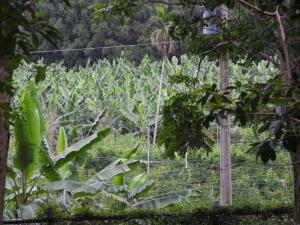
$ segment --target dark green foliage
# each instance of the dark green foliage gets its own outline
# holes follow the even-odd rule
[[[300,134],[288,132],[283,136],[283,143],[284,149],[285,147],[288,151],[293,152],[297,151],[300,147]]]
[[[165,156],[173,158],[175,152],[179,153],[183,157],[188,149],[197,149],[202,148],[209,151],[212,144],[212,141],[208,134],[208,132],[204,129],[209,127],[207,125],[205,128],[204,124],[207,120],[208,124],[211,119],[206,117],[203,110],[199,106],[201,99],[198,98],[197,93],[178,93],[165,102],[162,113],[163,115],[162,129],[159,134],[158,141],[160,145],[164,144],[166,148]]]
[[[164,143],[168,152],[178,152],[182,155],[188,148],[201,147],[206,147],[204,140],[207,138],[205,133],[210,124],[214,121],[220,123],[223,112],[233,114],[235,123],[244,126],[249,126],[253,128],[257,134],[266,134],[265,138],[254,144],[248,152],[255,152],[257,156],[261,158],[264,163],[276,160],[276,152],[282,149],[282,145],[286,150],[294,152],[299,149],[299,95],[298,84],[292,87],[286,92],[282,91],[284,86],[283,84],[277,77],[271,78],[265,82],[255,83],[250,82],[242,83],[239,81],[230,86],[224,94],[220,94],[216,84],[208,85],[208,84],[198,87],[196,81],[193,88],[191,78],[180,75],[174,80],[178,83],[183,82],[189,89],[183,93],[179,91],[169,99],[164,106],[163,111],[163,127],[160,136],[160,144]],[[231,99],[225,96],[231,91]],[[198,141],[199,146],[195,144],[194,140]],[[173,154],[167,153],[168,157]]]
[[[253,147],[248,150],[248,152],[252,152],[252,151],[256,152],[257,156],[257,158],[260,157],[263,162],[266,163],[270,160],[275,161],[276,159],[276,153],[272,145],[272,142],[270,141],[263,141],[265,142],[261,142],[253,144]]]
[[[18,49],[22,50],[24,53],[28,55],[30,50],[38,47],[40,43],[40,37],[44,38],[51,43],[54,44],[54,41],[57,37],[56,29],[44,21],[44,11],[36,11],[36,4],[40,1],[35,1],[29,2],[24,0],[18,1],[14,0],[8,1],[5,0],[0,2],[0,14],[1,28],[0,41],[1,50],[0,51],[0,56],[9,55],[13,55],[15,50]],[[63,1],[68,4],[68,0]]]
[[[105,46],[131,45],[145,43],[151,43],[150,38],[151,33],[156,29],[160,27],[159,16],[155,13],[155,9],[150,6],[145,6],[136,14],[127,20],[123,27],[117,23],[117,20],[103,21],[94,18],[94,11],[92,7],[95,2],[95,9],[100,10],[102,4],[94,0],[74,0],[67,11],[61,2],[51,6],[44,3],[39,7],[46,12],[46,20],[58,30],[60,37],[56,48],[61,49],[66,49],[89,48]],[[91,50],[34,54],[34,58],[38,59],[42,57],[49,63],[63,60],[66,65],[70,67],[76,65],[85,65],[89,62],[94,62],[104,58],[111,60],[123,56],[127,58],[127,60],[139,63],[146,53],[152,58],[159,58],[159,52],[155,50],[152,46],[143,46],[142,47],[108,48]],[[44,41],[38,50],[46,50],[55,48]],[[175,53],[179,55],[180,49]]]

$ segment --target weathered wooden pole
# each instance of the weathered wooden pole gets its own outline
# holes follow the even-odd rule
[[[220,205],[232,205],[232,191],[231,170],[231,164],[230,141],[230,121],[229,116],[225,113],[221,114],[220,135]],[[227,53],[220,58],[219,68],[220,70],[220,90],[223,95],[226,89],[229,85],[229,78],[228,57]],[[220,10],[221,18],[226,21],[228,13],[228,9],[225,5],[221,5]]]
[[[224,113],[220,115],[221,117],[220,124],[217,126],[220,126],[220,129],[218,129],[218,141],[220,140],[220,144],[218,143],[218,147],[220,150],[220,205],[232,205],[232,193],[231,170],[231,164],[230,141],[230,123],[229,118],[227,114]],[[223,94],[229,85],[229,83],[228,58],[228,53],[220,57],[219,67],[220,71],[220,90]],[[203,18],[207,18],[213,16],[220,15],[225,25],[228,14],[228,10],[227,6],[223,4],[219,8],[219,10],[216,9],[212,10],[206,9],[203,14]],[[203,35],[215,35],[218,29],[216,24],[210,24],[203,28]]]

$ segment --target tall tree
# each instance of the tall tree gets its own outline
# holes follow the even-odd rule
[[[12,115],[10,111],[10,99],[13,94],[13,89],[11,83],[12,77],[12,73],[22,58],[28,59],[29,51],[36,48],[40,43],[40,38],[45,38],[53,44],[58,35],[55,29],[51,26],[44,22],[44,12],[36,10],[38,1],[20,0],[4,0],[0,2],[0,62],[0,225],[3,223],[3,216],[5,183],[5,179],[10,136],[9,133],[9,125],[12,120]],[[69,0],[64,0],[66,4]]]

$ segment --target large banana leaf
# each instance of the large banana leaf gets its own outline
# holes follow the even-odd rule
[[[125,158],[129,160],[130,158],[131,160],[131,158],[138,150],[139,144],[135,144],[137,145],[125,155]]]
[[[66,133],[64,128],[62,127],[60,127],[58,137],[57,139],[56,152],[58,154],[62,153],[68,146],[68,142]],[[70,161],[63,166],[58,169],[60,170],[58,170],[62,178],[65,179],[72,175],[72,172],[70,171],[71,163]]]
[[[45,132],[46,130],[46,126],[44,118],[43,113],[42,105],[39,99],[38,91],[35,84],[32,82],[30,82],[28,87],[30,90],[31,98],[35,104],[39,114],[40,124],[40,133],[41,137]]]
[[[66,133],[64,128],[62,127],[60,127],[57,141],[56,149],[56,153],[58,154],[62,152],[68,147],[68,143]]]
[[[87,184],[92,187],[96,189],[96,190],[110,192],[110,193],[114,193],[123,192],[127,190],[127,187],[125,186],[114,185],[114,184],[103,182],[96,181],[92,182],[88,182]]]
[[[137,198],[144,195],[146,193],[150,190],[153,184],[153,181],[151,180],[147,180],[142,183],[137,185],[132,188],[131,187],[128,191],[128,198]]]
[[[66,149],[55,157],[53,161],[54,161],[55,168],[57,169],[65,165],[65,164],[79,156],[89,149],[92,146],[106,137],[110,132],[110,128],[105,128],[94,134],[88,137],[77,142],[71,146]]]
[[[146,173],[143,173],[136,175],[130,182],[128,186],[130,190],[131,189],[143,183],[147,180],[147,175]]]
[[[149,191],[153,184],[153,181],[149,180],[147,180],[148,177],[146,173],[141,173],[133,178],[129,183],[128,188],[129,188],[128,193],[128,197],[129,199],[133,198],[137,198],[143,195]]]
[[[41,148],[39,152],[39,159],[40,169],[40,173],[45,176],[48,181],[52,182],[57,181],[62,179],[60,174],[58,172],[54,167],[54,164],[50,154],[50,149],[44,137],[41,142]]]
[[[113,192],[117,192],[124,191],[124,187],[116,186],[103,182],[96,182],[92,183],[86,182],[81,182],[69,180],[61,180],[63,181],[58,181],[45,185],[45,188],[49,190],[62,191],[66,191],[72,193],[72,194],[89,193],[95,194],[95,193],[103,191]]]
[[[62,190],[70,192],[74,194],[81,193],[95,193],[100,191],[117,192],[124,191],[126,187],[122,186],[119,186],[107,183],[107,181],[116,175],[123,173],[129,172],[130,170],[129,165],[139,162],[135,160],[131,160],[123,164],[112,167],[107,167],[95,175],[85,182],[81,182],[68,180],[57,181],[52,183],[47,184],[45,187],[46,189],[60,191]]]
[[[14,166],[21,171],[25,179],[25,182],[31,178],[35,171],[37,164],[38,160],[38,153],[40,148],[41,136],[40,116],[36,105],[31,96],[32,96],[30,92],[33,89],[27,88],[24,92],[22,99],[20,103],[20,116],[16,118],[14,126],[15,141],[16,153],[14,159]]]
[[[139,163],[139,161],[135,160],[130,160],[127,162],[113,167],[109,166],[105,168],[95,175],[88,180],[88,182],[92,183],[96,181],[104,181],[114,177],[115,176],[119,174],[123,174],[128,172],[131,171],[130,166],[134,164]]]
[[[118,165],[118,164],[127,162],[137,151],[139,146],[139,144],[137,144],[133,149],[126,154],[124,159],[119,159],[111,163],[111,164],[107,167],[112,166]],[[124,185],[124,174],[119,174],[115,176],[114,177],[112,183],[116,185]]]
[[[11,178],[9,179],[15,180],[17,176],[17,174],[11,167],[7,166],[6,169],[6,177]]]
[[[140,201],[132,205],[132,207],[137,208],[157,209],[165,208],[166,207],[173,204],[178,203],[176,202],[187,200],[188,197],[191,196],[195,196],[195,193],[191,190],[186,190],[182,192],[177,194],[169,194],[161,196],[151,198]]]
[[[58,181],[50,183],[46,185],[45,186],[46,189],[51,190],[60,191],[64,190],[73,193],[83,192],[90,193],[95,193],[97,190],[93,187],[82,182],[67,180],[60,180],[62,181]]]

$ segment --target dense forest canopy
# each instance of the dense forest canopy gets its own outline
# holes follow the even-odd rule
[[[72,2],[71,7],[66,10],[63,3],[58,1],[54,5],[50,5],[45,2],[40,3],[40,8],[46,12],[46,21],[57,29],[60,37],[56,47],[44,40],[38,50],[65,49],[92,48],[96,48],[104,46],[133,45],[138,44],[151,43],[150,37],[152,32],[156,29],[162,26],[159,17],[155,11],[155,6],[145,6],[139,13],[128,19],[124,26],[120,26],[117,20],[103,21],[94,18],[92,5],[97,1],[94,0],[78,0]],[[64,61],[65,65],[69,66],[80,65],[85,65],[89,59],[91,63],[104,58],[111,60],[118,57],[122,56],[126,57],[130,61],[139,63],[145,54],[149,55],[152,59],[156,59],[160,57],[159,52],[149,44],[149,46],[118,48],[110,48],[79,51],[70,51],[33,54],[35,59],[44,58],[47,63],[53,62]],[[178,43],[177,50],[174,54],[180,56],[180,48]]]

